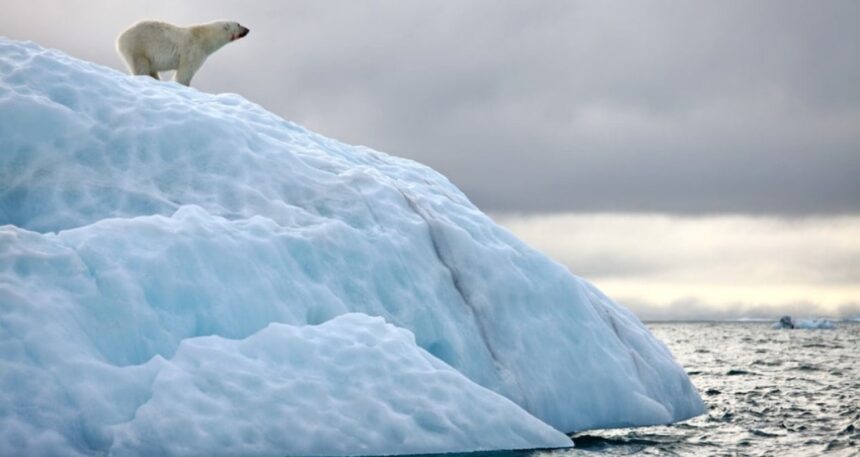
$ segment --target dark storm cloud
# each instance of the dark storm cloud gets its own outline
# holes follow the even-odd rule
[[[341,1],[268,1],[120,2],[23,0],[4,2],[0,35],[30,40],[121,69],[112,40],[127,24],[146,17],[186,24],[220,18],[236,19],[252,29],[249,37],[214,54],[193,82],[200,90],[237,92],[288,118],[326,135],[425,162],[447,175],[484,209],[496,211],[640,211],[690,213],[730,212],[787,214],[856,213],[860,205],[860,2],[623,2],[521,1],[517,2]]]

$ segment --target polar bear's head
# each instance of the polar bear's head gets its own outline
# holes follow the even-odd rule
[[[236,22],[223,21],[218,23],[229,37],[229,41],[234,41],[246,36],[250,30]]]
[[[228,43],[239,39],[245,36],[249,33],[249,29],[241,25],[237,22],[227,21],[215,21],[209,23],[187,27],[192,37],[192,46],[198,46],[202,52],[204,58],[216,51]]]

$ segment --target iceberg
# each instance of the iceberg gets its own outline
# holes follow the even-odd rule
[[[837,329],[835,325],[831,320],[827,319],[811,319],[809,320],[800,320],[795,323],[795,328],[802,329],[823,329],[830,330]]]
[[[704,413],[704,403],[682,368],[635,315],[494,223],[445,177],[422,164],[317,135],[234,94],[209,95],[174,83],[129,76],[34,44],[0,39],[0,455],[310,455],[392,454],[570,446],[565,433],[597,428],[667,424]]]
[[[784,315],[776,322],[771,326],[774,329],[792,329],[796,328],[796,324],[792,317],[788,315]]]
[[[836,328],[835,324],[830,319],[805,319],[795,320],[787,315],[781,317],[779,321],[770,326],[774,329],[827,329],[831,330]]]
[[[510,401],[468,380],[460,373],[415,345],[413,333],[362,314],[344,314],[317,326],[294,327],[275,323],[241,341],[212,336],[184,339],[170,362],[157,357],[158,373],[152,384],[152,397],[136,411],[132,420],[113,427],[112,455],[181,455],[183,446],[201,455],[276,455],[286,449],[297,455],[337,455],[447,452],[451,451],[502,448],[517,449],[541,444],[548,447],[570,446],[570,439],[530,415]]]

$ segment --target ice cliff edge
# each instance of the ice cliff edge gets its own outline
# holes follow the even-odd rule
[[[683,370],[633,314],[495,224],[443,176],[418,163],[331,140],[283,120],[236,95],[210,95],[171,83],[130,76],[34,45],[0,38],[0,399],[0,454],[54,455],[232,453],[340,454],[405,453],[562,446],[570,443],[560,431],[670,423],[703,413],[703,403]]]

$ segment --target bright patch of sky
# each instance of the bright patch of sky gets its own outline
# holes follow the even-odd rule
[[[803,316],[824,315],[846,317],[860,314],[860,217],[787,218],[732,216],[687,217],[658,215],[599,214],[556,214],[541,216],[496,215],[495,219],[524,240],[566,266],[574,273],[592,281],[608,294],[646,319],[698,319],[755,317],[769,318],[781,313],[791,313]]]

